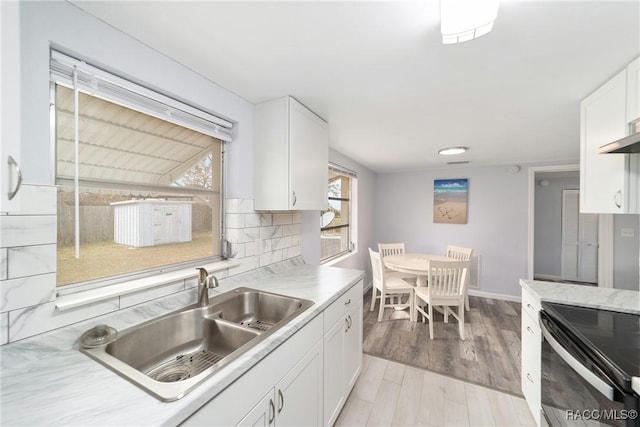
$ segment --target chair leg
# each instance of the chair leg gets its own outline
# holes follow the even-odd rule
[[[371,300],[370,311],[372,311],[374,310],[376,298],[377,290],[375,286],[372,286],[372,295]]]
[[[383,294],[381,290],[380,303],[378,318],[378,322],[382,321],[384,307],[385,305],[385,297],[384,292]]]
[[[466,295],[465,296],[465,310],[468,311],[470,310],[469,302],[469,298],[468,294]]]
[[[465,307],[461,304],[458,309],[459,332],[460,334],[461,340],[465,341],[464,322],[464,317]]]
[[[432,339],[434,338],[433,327],[433,307],[431,303],[429,303],[428,306],[428,314],[430,339]]]
[[[449,309],[451,309],[447,306],[443,306],[444,316],[444,323],[448,323]]]

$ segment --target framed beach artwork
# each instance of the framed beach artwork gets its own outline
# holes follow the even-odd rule
[[[468,179],[436,179],[434,182],[434,192],[433,215],[434,223],[467,224],[467,218],[468,184]]]

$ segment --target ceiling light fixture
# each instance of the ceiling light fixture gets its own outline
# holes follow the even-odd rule
[[[442,40],[443,44],[453,44],[468,41],[479,37],[490,32],[493,28],[493,24],[496,18],[499,5],[499,0],[441,0],[440,4],[441,12],[441,26]]]
[[[443,155],[454,155],[461,154],[465,152],[469,149],[468,147],[460,146],[456,146],[454,147],[449,147],[438,150],[438,154]]]

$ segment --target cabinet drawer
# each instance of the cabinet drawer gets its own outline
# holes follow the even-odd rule
[[[539,314],[540,309],[541,311],[541,305],[540,301],[524,288],[522,290],[522,313],[526,313],[533,319],[537,321]]]
[[[328,307],[324,310],[324,331],[325,333],[338,321],[347,313],[347,311],[358,304],[362,304],[363,294],[363,282],[361,280],[343,294]]]

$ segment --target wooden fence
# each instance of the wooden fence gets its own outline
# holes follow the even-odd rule
[[[80,239],[81,243],[90,243],[102,241],[113,241],[114,237],[114,211],[112,206],[80,206]],[[73,206],[58,205],[57,212],[57,241],[59,245],[66,245],[73,244],[74,240],[74,214],[75,210]],[[198,232],[211,230],[212,222],[212,211],[207,205],[195,203],[192,207],[192,232]]]

